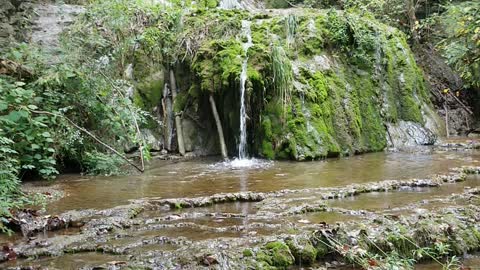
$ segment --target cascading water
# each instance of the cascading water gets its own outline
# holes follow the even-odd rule
[[[247,40],[243,45],[243,49],[246,56],[243,62],[242,67],[242,71],[240,77],[240,98],[241,96],[240,103],[240,139],[238,148],[239,154],[239,159],[241,160],[247,158],[246,147],[247,140],[246,125],[246,119],[245,96],[245,86],[247,78],[248,58],[248,49],[253,45],[250,26],[251,22],[244,20],[242,22],[243,35],[246,36]]]
[[[245,57],[242,64],[242,70],[240,76],[240,138],[238,146],[238,158],[231,161],[221,163],[212,166],[216,168],[241,169],[245,168],[254,169],[265,168],[270,166],[274,163],[270,161],[259,160],[254,158],[248,158],[246,146],[247,142],[246,108],[245,99],[246,82],[248,77],[247,73],[248,67],[248,49],[253,46],[251,31],[251,21],[242,20],[242,31],[241,36],[246,38],[246,42],[242,46],[245,53]],[[243,192],[247,190],[247,183],[243,180],[241,184]]]

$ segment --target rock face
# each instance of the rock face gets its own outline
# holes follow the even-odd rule
[[[437,118],[432,116],[431,105],[422,72],[417,66],[403,34],[397,30],[352,13],[329,12],[319,11],[314,13],[293,11],[266,15],[258,19],[246,16],[239,18],[222,18],[227,23],[237,20],[251,20],[253,46],[248,53],[247,112],[249,119],[247,123],[248,141],[252,142],[249,149],[251,153],[272,159],[312,160],[324,157],[348,155],[381,150],[387,146],[387,126],[395,127],[397,141],[402,141],[408,145],[434,143],[435,137],[429,128],[439,126]],[[196,59],[200,74],[200,88],[212,89],[208,81],[222,73],[221,78],[237,78],[240,64],[236,48],[245,37],[239,35],[225,41],[217,47],[206,41]],[[238,105],[230,104],[231,100],[238,102],[237,81],[224,80],[215,91],[224,104],[223,121],[229,137],[237,138],[228,142],[233,150],[238,137]],[[219,65],[216,69],[208,69],[208,65]]]
[[[65,28],[72,23],[74,19],[79,13],[83,12],[84,8],[80,6],[63,4],[62,5],[54,4],[39,4],[35,5],[34,12],[38,15],[38,19],[34,23],[31,40],[31,42],[39,46],[52,57],[52,63],[56,61],[53,57],[58,53],[59,45],[60,35]]]
[[[153,131],[149,129],[142,129],[141,132],[143,138],[145,142],[148,146],[151,151],[160,151],[164,149],[163,147],[164,143],[163,139],[162,137],[158,135],[158,133]]]
[[[387,139],[388,141],[388,145],[396,149],[403,150],[415,147],[419,145],[433,145],[436,141],[437,135],[430,130],[417,123],[406,121],[401,121],[395,125],[391,123],[387,124],[388,133],[389,135]]]
[[[203,127],[188,117],[184,117],[182,121],[185,149],[188,152],[192,152],[196,155],[202,156],[219,154],[219,148],[217,145],[217,137],[210,134],[203,125]]]
[[[0,0],[0,48],[7,48],[11,42],[17,41],[21,42],[26,40],[28,35],[30,23],[27,18],[31,13],[32,15],[33,5],[31,1]]]
[[[342,156],[382,150],[387,148],[389,139],[395,145],[432,144],[442,128],[434,114],[423,74],[417,65],[403,33],[396,29],[354,12],[300,9],[241,11],[224,9],[222,5],[236,5],[234,1],[223,1],[218,8],[211,8],[216,2],[208,3],[208,8],[198,6],[206,3],[192,3],[192,9],[182,15],[182,28],[175,30],[174,36],[181,36],[184,40],[179,44],[161,43],[157,34],[158,29],[169,29],[170,22],[163,15],[144,19],[150,22],[142,31],[148,38],[138,41],[132,73],[141,91],[135,91],[134,100],[147,108],[161,108],[161,86],[168,81],[154,80],[154,74],[165,70],[164,63],[154,63],[146,52],[157,50],[159,43],[182,57],[171,67],[175,74],[179,91],[174,106],[175,114],[181,114],[187,151],[205,154],[215,154],[217,133],[208,101],[210,94],[215,100],[229,154],[236,155],[240,132],[240,74],[246,74],[245,93],[247,150],[250,155],[273,159],[311,160],[327,157]],[[253,45],[245,50],[245,40],[252,40]],[[209,22],[205,29],[197,27],[204,22]],[[159,109],[155,115],[163,116]],[[95,25],[88,21],[86,25]]]
[[[466,135],[475,123],[475,114],[471,114],[471,110],[464,107],[477,108],[478,94],[474,91],[463,91],[464,83],[461,78],[445,61],[431,45],[425,45],[415,48],[415,55],[419,64],[425,72],[425,77],[429,86],[432,97],[432,102],[444,122],[446,116],[445,105],[448,110],[448,124],[449,134],[453,136],[458,135]],[[444,93],[444,89],[449,89],[448,93]],[[458,90],[459,97],[456,99],[457,91]]]

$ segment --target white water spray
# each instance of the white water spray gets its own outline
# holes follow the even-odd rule
[[[243,49],[246,56],[242,65],[242,71],[240,77],[240,93],[241,97],[240,102],[241,107],[240,108],[240,140],[238,148],[239,154],[239,159],[242,160],[247,158],[246,147],[247,140],[246,125],[246,119],[245,96],[245,86],[247,78],[248,58],[248,50],[253,44],[251,34],[250,21],[243,20],[242,25],[243,35],[247,37],[247,41],[243,45]]]

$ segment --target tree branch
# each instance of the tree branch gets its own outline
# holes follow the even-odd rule
[[[99,139],[89,131],[73,122],[72,120],[67,117],[63,115],[50,112],[44,111],[31,110],[31,112],[38,114],[43,114],[55,116],[63,118],[69,122],[69,124],[70,124],[79,130],[83,132],[108,149],[115,153],[118,156],[124,160],[139,171],[143,173],[144,172],[144,168],[139,167],[112,147]]]

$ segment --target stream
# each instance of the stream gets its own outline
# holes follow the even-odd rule
[[[480,187],[480,176],[468,176],[466,181],[431,187],[407,187],[385,192],[371,192],[354,196],[337,196],[332,199],[326,199],[326,205],[335,211],[313,211],[309,213],[297,212],[298,207],[318,204],[320,192],[335,191],[352,184],[362,184],[387,180],[406,180],[430,177],[435,174],[447,174],[453,167],[468,166],[480,166],[480,152],[475,150],[453,151],[440,151],[425,147],[424,151],[412,153],[373,153],[345,158],[310,162],[298,162],[254,160],[252,167],[235,166],[235,162],[218,162],[215,158],[176,162],[155,160],[144,174],[131,176],[95,177],[72,175],[62,175],[54,184],[65,192],[64,197],[47,205],[46,212],[51,215],[60,215],[67,212],[94,209],[99,212],[86,217],[92,221],[100,215],[114,216],[119,206],[134,204],[146,199],[152,206],[164,199],[194,198],[225,193],[249,192],[264,194],[265,200],[232,200],[200,207],[169,209],[162,207],[146,207],[141,213],[134,217],[129,225],[114,233],[106,232],[95,245],[107,245],[102,248],[103,252],[80,252],[54,257],[44,256],[34,259],[20,259],[0,264],[0,268],[30,265],[36,265],[53,269],[74,269],[137,259],[151,252],[175,252],[178,248],[224,241],[231,241],[244,248],[261,237],[269,237],[323,222],[331,224],[369,219],[373,215],[411,215],[456,204],[448,197],[453,193],[461,194],[465,188]],[[37,241],[51,241],[48,245],[66,245],[73,249],[84,241],[80,236],[88,231],[80,226],[51,232],[38,233],[33,239]],[[9,243],[13,246],[30,241],[18,234],[11,237],[1,236],[0,243]],[[465,259],[465,265],[477,265],[480,261],[475,255]],[[435,265],[421,264],[416,269],[437,269]],[[43,182],[27,183],[31,186],[44,186],[50,184]],[[106,252],[106,246],[116,251]],[[109,212],[102,212],[103,209],[114,209]],[[161,241],[157,241],[160,237],[166,237]]]

